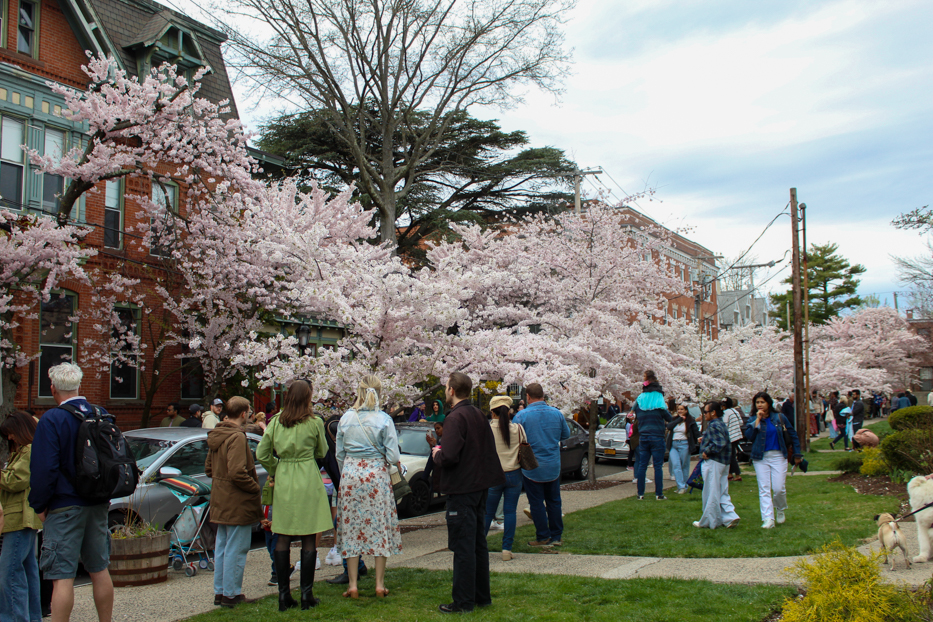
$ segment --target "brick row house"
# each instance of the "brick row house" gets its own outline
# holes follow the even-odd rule
[[[230,115],[237,113],[221,50],[225,35],[188,17],[147,0],[0,0],[0,192],[2,208],[16,212],[56,214],[64,182],[61,177],[36,174],[20,146],[24,144],[46,155],[63,153],[75,145],[86,145],[85,129],[62,118],[65,101],[48,87],[48,80],[84,91],[89,81],[80,66],[87,61],[86,51],[113,56],[130,75],[144,75],[167,60],[175,64],[190,77],[199,67],[208,66],[199,95],[215,102],[230,100]],[[86,369],[82,392],[89,400],[115,413],[123,428],[139,427],[145,409],[155,422],[170,402],[204,403],[209,399],[196,361],[184,359],[180,348],[165,348],[154,355],[172,322],[155,291],[156,280],[169,277],[158,250],[142,246],[137,231],[139,208],[130,195],[148,196],[183,215],[186,184],[174,180],[160,186],[142,177],[98,183],[97,192],[86,193],[76,205],[70,220],[92,230],[84,242],[98,251],[85,268],[118,271],[140,280],[139,293],[145,295],[147,314],[132,304],[117,304],[121,320],[140,334],[147,348],[136,366],[113,364],[110,370]],[[39,414],[52,404],[47,369],[64,359],[84,364],[94,336],[90,322],[70,321],[91,306],[95,293],[83,284],[65,282],[37,312],[38,318],[22,320],[13,337],[28,356],[39,355],[25,368],[19,368],[15,406]],[[325,326],[309,325],[312,346],[337,341]],[[263,403],[270,395],[255,396],[257,403]]]

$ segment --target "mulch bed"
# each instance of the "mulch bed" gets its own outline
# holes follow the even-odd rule
[[[865,476],[854,473],[844,473],[844,474],[831,478],[828,481],[851,485],[857,493],[884,496],[892,496],[898,498],[901,504],[899,515],[910,512],[909,499],[905,484],[899,484],[892,482],[888,476]],[[904,522],[914,521],[913,517],[907,517]]]
[[[629,482],[618,480],[600,480],[592,484],[587,481],[561,485],[561,490],[576,491],[590,491],[599,490],[616,486]]]

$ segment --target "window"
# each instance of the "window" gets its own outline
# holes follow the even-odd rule
[[[110,399],[138,399],[138,355],[125,355],[123,360],[112,360],[110,374]],[[117,308],[116,312],[121,323],[113,329],[113,338],[118,339],[120,335],[127,333],[138,334],[138,325],[139,311],[134,308]],[[115,350],[112,354],[115,358],[121,350]],[[124,343],[123,350],[133,347]]]
[[[190,476],[205,475],[205,465],[209,450],[206,440],[199,440],[187,444],[177,449],[166,461],[162,466],[179,469],[183,475]]]
[[[739,325],[740,314],[738,309],[733,310],[733,323],[734,327]]]
[[[53,175],[43,173],[42,209],[47,213],[57,213],[60,206],[60,198],[63,191],[63,176]],[[65,151],[65,135],[62,131],[46,127],[44,145],[44,155],[53,157],[56,161],[60,161]]]
[[[919,369],[920,387],[920,391],[929,391],[933,390],[933,368],[929,367],[922,367]]]
[[[197,400],[201,399],[205,396],[204,383],[204,374],[202,366],[198,358],[190,355],[190,347],[185,343],[182,347],[182,357],[180,360],[182,364],[181,373],[181,388],[180,392],[182,400]]]
[[[37,33],[38,4],[30,0],[20,0],[19,5],[18,34],[18,38],[17,51],[23,54],[34,56],[36,51]]]
[[[123,203],[122,180],[112,180],[106,182],[105,201],[104,230],[104,246],[110,248],[122,249],[123,221]]]
[[[150,223],[153,228],[150,244],[150,255],[166,257],[171,255],[171,250],[174,244],[174,217],[178,212],[178,187],[171,183],[153,180],[151,197],[154,203],[161,206],[164,210],[161,220],[151,219]]]
[[[16,118],[4,116],[0,125],[0,198],[0,205],[15,209],[21,209],[23,202],[23,182],[24,168],[23,163],[24,153],[21,147],[24,143],[24,123]]]
[[[71,319],[75,314],[77,297],[74,293],[51,293],[50,300],[41,303],[40,312],[40,354],[39,377],[39,397],[52,397],[51,390],[51,384],[48,374],[50,368],[60,363],[74,360],[75,356],[74,346],[75,342],[74,325]]]

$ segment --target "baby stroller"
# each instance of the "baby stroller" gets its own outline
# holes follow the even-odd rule
[[[196,576],[198,568],[214,571],[213,560],[202,533],[208,521],[209,510],[210,486],[188,476],[180,475],[161,479],[158,483],[167,488],[182,504],[182,509],[171,528],[169,561],[171,567],[178,571],[184,569],[187,576]]]

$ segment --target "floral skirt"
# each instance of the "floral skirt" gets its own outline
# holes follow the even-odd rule
[[[401,536],[398,524],[397,509],[387,467],[384,461],[375,459],[362,459],[347,457],[342,470],[337,505],[337,533],[336,544],[342,558],[362,555],[387,556],[401,554]]]

